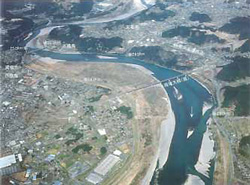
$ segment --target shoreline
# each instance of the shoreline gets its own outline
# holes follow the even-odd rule
[[[172,142],[172,139],[174,134],[176,122],[175,117],[175,115],[173,111],[169,97],[166,90],[163,86],[162,84],[157,85],[160,86],[163,90],[165,93],[166,97],[161,98],[166,101],[167,105],[168,113],[167,111],[166,119],[165,119],[162,121],[159,129],[160,129],[160,135],[159,145],[156,156],[154,157],[157,157],[157,161],[155,162],[159,161],[159,168],[161,169],[164,165],[166,162],[168,158],[170,146]],[[138,69],[144,73],[148,75],[151,75],[155,80],[160,81],[152,75],[154,74],[154,73],[142,66],[135,64],[124,64],[135,68]],[[156,167],[156,163],[155,165],[155,166],[154,170]]]
[[[174,133],[176,121],[175,120],[175,116],[173,111],[171,105],[169,98],[166,91],[164,87],[163,86],[161,87],[165,90],[167,98],[163,98],[167,103],[168,108],[168,112],[166,116],[166,119],[162,121],[161,125],[159,129],[160,135],[159,146],[157,152],[154,157],[150,166],[147,171],[146,175],[145,176],[141,182],[141,185],[149,185],[152,178],[154,174],[155,170],[157,166],[157,162],[159,161],[159,168],[162,168],[167,161],[169,153],[170,147]]]
[[[166,101],[167,101],[168,110],[167,119],[162,122],[161,127],[160,144],[159,164],[159,166],[160,170],[161,169],[167,161],[169,153],[170,147],[174,133],[176,124],[175,116],[173,111],[172,108],[169,98],[162,98]]]
[[[188,185],[205,185],[205,184],[199,177],[194,175],[188,174],[188,177],[185,183],[183,184]]]
[[[203,136],[203,138],[202,143],[198,160],[197,164],[195,165],[195,169],[199,172],[207,177],[209,177],[209,169],[211,166],[210,162],[215,156],[215,151],[212,149],[214,149],[215,141],[210,138],[212,135],[212,133],[207,129]],[[211,122],[211,117],[208,121],[209,125],[208,123],[209,126]]]
[[[152,75],[150,76],[156,80],[158,81],[160,80],[157,80],[158,79],[153,76],[154,73],[151,71],[142,66],[135,64],[131,64],[123,63],[126,65],[132,67],[141,71],[145,74],[150,75]],[[164,90],[165,92],[165,89]]]
[[[209,92],[209,94],[213,95],[213,94],[209,88],[202,83],[201,79],[199,79],[196,77],[200,75],[196,74],[192,74],[188,76],[192,77],[191,78],[204,88]]]

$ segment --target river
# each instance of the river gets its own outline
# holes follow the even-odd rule
[[[182,100],[178,100],[175,95],[175,91],[173,87],[164,87],[170,99],[171,105],[175,115],[176,125],[171,145],[168,159],[166,163],[160,171],[158,175],[158,181],[159,185],[180,185],[185,183],[188,174],[192,174],[197,176],[207,185],[212,185],[213,168],[213,164],[210,169],[209,178],[195,170],[195,166],[198,161],[201,146],[204,134],[207,128],[207,122],[212,112],[212,108],[208,109],[203,115],[203,109],[204,103],[212,103],[212,95],[208,92],[206,88],[190,77],[189,80],[175,85],[179,92],[183,96]],[[92,54],[64,54],[43,50],[34,51],[39,57],[46,57],[62,61],[87,62],[104,62],[123,63],[140,65],[152,72],[154,77],[161,81],[167,79],[180,75],[180,73],[173,70],[152,64],[147,63],[136,59],[118,55],[117,56],[111,55],[105,55],[105,57],[98,57],[98,55]],[[193,130],[192,136],[188,137],[188,131],[191,127]],[[191,117],[191,109],[193,114]]]
[[[156,182],[160,185],[180,185],[186,182],[189,174],[198,177],[206,185],[212,185],[214,166],[214,161],[211,159],[211,166],[209,169],[209,173],[208,177],[196,170],[195,165],[197,164],[199,157],[204,134],[206,132],[208,119],[211,115],[213,107],[203,112],[205,103],[214,104],[212,96],[207,90],[207,89],[195,80],[189,77],[189,80],[175,85],[174,86],[177,90],[182,95],[182,99],[180,101],[176,96],[176,91],[172,86],[164,87],[170,99],[172,109],[174,113],[176,124],[171,144],[167,161],[160,170],[156,169],[153,177],[151,181],[152,185]],[[31,38],[27,39],[23,45],[30,51],[41,57],[46,57],[59,60],[63,62],[71,61],[78,62],[105,62],[122,63],[139,65],[149,70],[153,73],[152,75],[160,81],[181,75],[180,73],[170,69],[152,64],[139,60],[120,55],[103,55],[103,57],[99,57],[95,54],[65,54],[44,50],[37,50],[33,47],[29,48],[31,40],[38,36],[41,32],[42,28],[34,32]],[[188,133],[191,128],[193,130],[192,134],[188,138]],[[95,20],[93,23],[103,23]],[[127,13],[125,17],[129,16]],[[42,29],[47,29],[46,27]]]

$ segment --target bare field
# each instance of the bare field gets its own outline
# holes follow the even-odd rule
[[[37,61],[29,65],[30,68],[41,72],[45,72],[48,74],[52,74],[62,78],[65,78],[77,81],[94,85],[102,86],[110,89],[114,92],[125,92],[141,86],[141,85],[150,84],[156,81],[150,75],[143,73],[139,70],[133,67],[124,64],[104,63],[86,63],[88,62],[81,63],[77,62],[65,63],[46,61]]]
[[[215,141],[217,142],[217,152],[215,168],[214,175],[214,180],[213,184],[218,185],[227,185],[228,183],[228,177],[229,173],[230,163],[231,158],[229,152],[229,147],[227,142],[220,132],[216,127],[213,127],[216,133]]]

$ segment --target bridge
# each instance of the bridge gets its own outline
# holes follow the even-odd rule
[[[166,79],[160,82],[162,83],[164,87],[169,87],[185,82],[189,80],[190,79],[188,75],[184,74],[183,75],[179,75],[168,79]]]
[[[126,92],[125,92],[120,95],[125,94],[123,95],[127,94],[137,91],[145,89],[150,88],[159,84],[163,84],[164,87],[169,87],[174,86],[181,83],[188,81],[190,78],[189,76],[185,74],[180,74],[182,75],[179,75],[172,77],[159,81],[149,84],[142,86]]]

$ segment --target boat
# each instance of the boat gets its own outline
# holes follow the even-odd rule
[[[190,117],[192,118],[194,115],[193,111],[193,107],[191,107]]]
[[[183,98],[183,96],[176,87],[173,87],[174,91],[173,90],[174,96],[178,101],[181,101]]]

